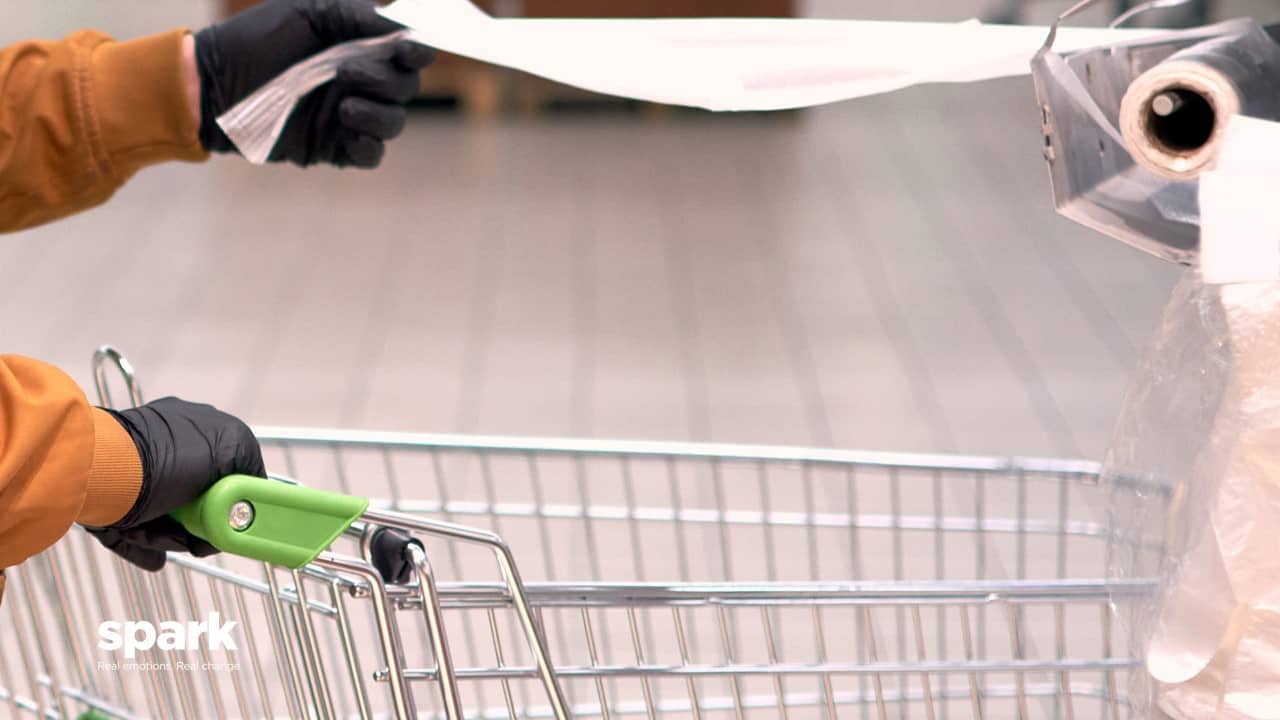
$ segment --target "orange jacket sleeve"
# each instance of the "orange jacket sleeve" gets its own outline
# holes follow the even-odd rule
[[[141,167],[165,161],[206,159],[186,97],[182,71],[182,30],[117,43],[98,31],[83,31],[60,41],[28,41],[0,50],[0,232],[23,229],[102,204]],[[51,546],[75,522],[101,526],[119,519],[131,508],[141,486],[141,464],[129,435],[109,414],[91,407],[76,383],[55,368],[28,358],[0,355],[0,572]]]
[[[14,231],[46,222],[104,203],[130,177],[144,166],[170,160],[198,161],[208,158],[197,137],[197,128],[187,100],[182,68],[182,43],[186,32],[179,30],[118,43],[97,31],[81,31],[59,41],[28,41],[0,50],[0,231]]]
[[[122,518],[133,505],[141,485],[141,463],[130,435],[109,413],[90,406],[82,391],[67,375],[49,365],[27,358],[9,355],[0,357],[0,568],[15,565],[55,543],[76,521],[101,526]]]

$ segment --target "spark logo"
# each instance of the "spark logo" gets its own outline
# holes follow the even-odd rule
[[[166,621],[159,623],[159,627],[148,621],[107,621],[100,624],[98,630],[98,647],[103,650],[116,651],[123,648],[125,658],[136,658],[137,652],[158,648],[162,650],[191,650],[200,648],[202,638],[206,639],[208,649],[239,650],[231,633],[239,623],[235,621],[222,622],[218,612],[211,612],[205,622],[186,622]]]

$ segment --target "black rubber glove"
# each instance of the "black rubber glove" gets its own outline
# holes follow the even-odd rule
[[[232,152],[236,149],[216,123],[217,116],[296,63],[334,45],[351,40],[382,35],[400,30],[401,26],[377,14],[371,0],[268,0],[194,35],[196,62],[201,83],[201,114],[200,139],[205,148],[213,152]],[[397,136],[404,127],[406,116],[404,105],[418,93],[419,71],[434,59],[434,49],[406,41],[397,43],[388,59],[354,59],[339,67],[336,78],[303,97],[290,116],[269,160],[290,162],[303,166],[319,163],[370,168],[378,166],[384,152],[384,141]]]
[[[143,470],[142,486],[135,505],[121,520],[107,528],[85,528],[109,549],[145,570],[156,571],[164,566],[167,551],[183,551],[202,557],[218,552],[212,546],[186,531],[169,513],[197,498],[216,481],[227,475],[242,474],[265,477],[265,469],[258,441],[245,423],[208,405],[192,403],[171,397],[157,400],[134,409],[110,412],[128,431],[139,453]]]

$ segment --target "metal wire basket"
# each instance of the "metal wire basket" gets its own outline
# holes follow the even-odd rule
[[[1097,466],[1075,461],[913,455],[712,444],[559,440],[258,428],[268,467],[313,487],[374,498],[325,551],[296,569],[225,554],[204,560],[175,555],[162,573],[136,572],[78,531],[11,574],[0,621],[0,712],[15,718],[663,718],[1118,718],[1130,715],[1123,691],[1134,662],[1113,635],[1111,603],[1151,592],[1151,582],[1104,580],[1109,546],[1105,524],[1093,519]],[[128,658],[98,645],[104,621],[201,621],[211,612],[236,623],[234,647],[145,648]],[[219,520],[232,525],[265,522],[272,506],[235,509]]]

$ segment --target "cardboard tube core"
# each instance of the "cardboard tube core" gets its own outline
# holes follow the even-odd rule
[[[1127,148],[1136,162],[1160,176],[1175,180],[1190,180],[1211,167],[1221,141],[1226,119],[1240,111],[1240,99],[1234,84],[1218,70],[1196,61],[1172,61],[1156,66],[1134,80],[1122,100],[1120,114],[1121,131]]]

